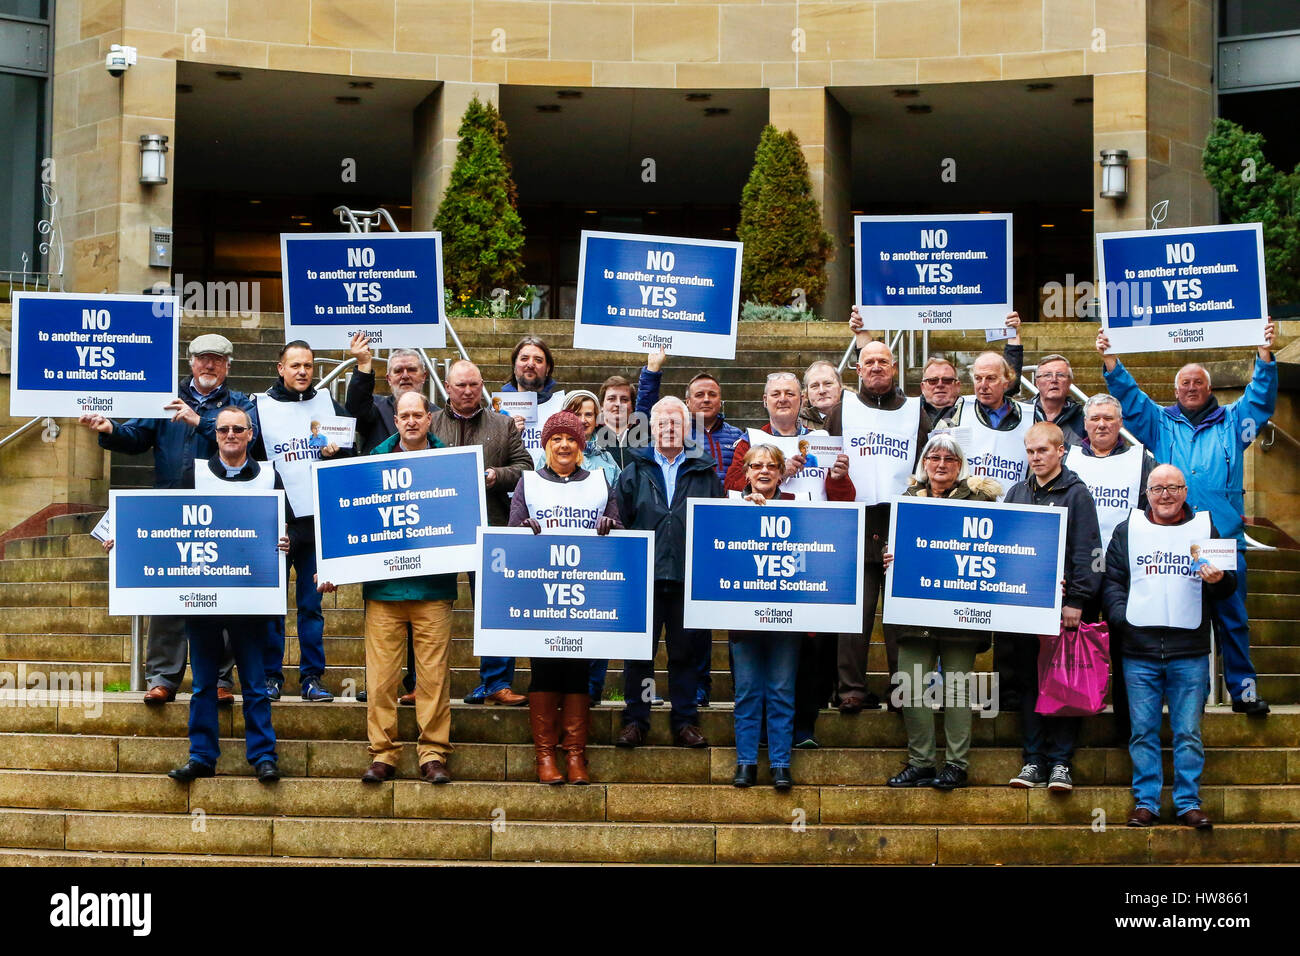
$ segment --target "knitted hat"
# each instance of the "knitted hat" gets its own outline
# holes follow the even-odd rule
[[[541,438],[542,448],[546,447],[551,437],[557,434],[569,434],[580,447],[586,445],[585,427],[581,419],[571,412],[561,411],[550,416],[544,425]]]

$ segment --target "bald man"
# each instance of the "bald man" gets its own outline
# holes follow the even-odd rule
[[[1264,329],[1264,343],[1258,347],[1252,378],[1238,401],[1223,407],[1212,393],[1209,371],[1197,363],[1182,366],[1174,381],[1176,403],[1163,408],[1150,399],[1115,355],[1106,354],[1111,345],[1104,331],[1098,333],[1096,346],[1102,358],[1107,388],[1121,403],[1125,424],[1134,436],[1154,454],[1158,462],[1176,465],[1187,478],[1188,503],[1193,509],[1209,511],[1219,532],[1238,540],[1238,564],[1235,595],[1214,603],[1214,613],[1218,646],[1222,649],[1224,676],[1236,712],[1254,716],[1267,716],[1270,707],[1258,694],[1256,671],[1249,655],[1249,625],[1246,607],[1247,585],[1244,516],[1244,453],[1275,411],[1278,385],[1278,368],[1272,353],[1276,330],[1270,318]]]

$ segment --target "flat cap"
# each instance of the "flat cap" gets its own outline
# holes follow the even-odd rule
[[[233,355],[233,345],[226,337],[215,333],[207,333],[198,336],[191,341],[188,350],[188,355],[192,357],[202,354],[217,354],[229,358]]]

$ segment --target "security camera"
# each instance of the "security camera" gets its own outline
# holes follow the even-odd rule
[[[110,75],[116,78],[121,77],[129,68],[137,63],[137,51],[136,47],[113,44],[105,59],[105,68]]]

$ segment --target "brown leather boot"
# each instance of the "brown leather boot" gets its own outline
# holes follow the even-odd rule
[[[564,777],[556,763],[556,750],[559,733],[559,711],[562,695],[554,692],[532,692],[528,696],[531,729],[535,747],[538,778],[541,783],[555,785],[564,783]]]
[[[586,693],[568,694],[563,696],[561,718],[564,738],[560,748],[565,751],[568,783],[578,785],[586,785],[590,782],[587,769],[586,750],[589,728],[590,695]]]

